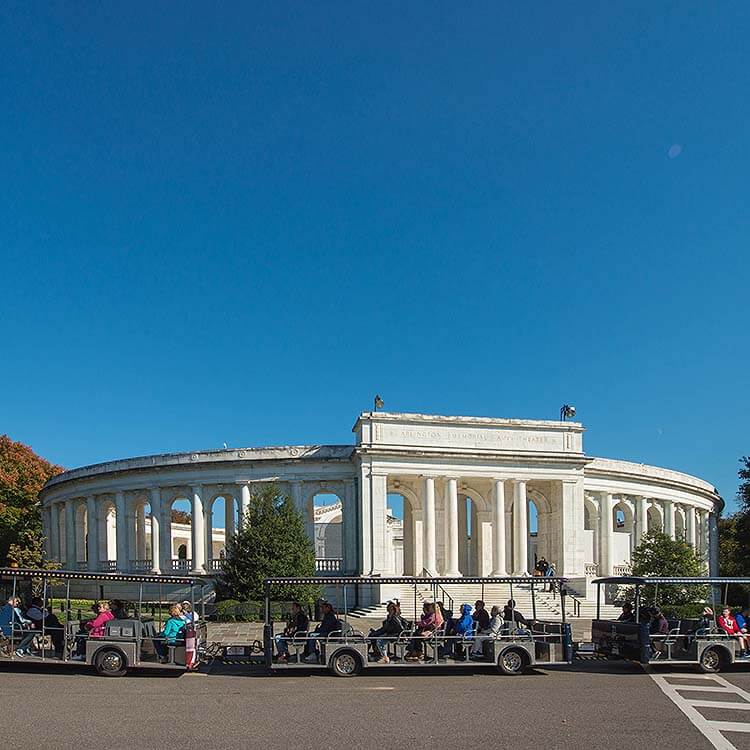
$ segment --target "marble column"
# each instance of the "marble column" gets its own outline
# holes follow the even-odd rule
[[[150,536],[151,558],[152,572],[156,574],[161,574],[160,537],[161,499],[160,489],[157,486],[150,488]]]
[[[638,546],[647,532],[647,498],[644,496],[635,496],[636,522],[636,526],[635,545]]]
[[[446,557],[446,570],[444,575],[447,577],[459,577],[461,574],[459,568],[459,530],[458,507],[457,478],[449,476],[446,480],[445,496],[446,508],[447,544]]]
[[[231,493],[225,492],[223,496],[225,504],[225,520],[224,524],[225,528],[225,549],[230,539],[234,534],[235,522],[234,503],[234,499]]]
[[[62,548],[60,532],[60,502],[53,502],[50,507],[50,527],[51,525],[50,537],[51,553],[52,559],[61,564],[62,564]]]
[[[664,533],[672,539],[676,539],[675,528],[675,511],[673,502],[670,500],[663,500],[664,518]]]
[[[358,558],[357,518],[356,485],[354,480],[345,481],[342,509],[343,537],[343,553],[342,572],[353,574],[357,571]]]
[[[66,569],[72,571],[77,569],[76,534],[75,518],[77,502],[71,499],[65,502],[65,520],[66,542]]]
[[[526,487],[526,481],[516,480],[514,484],[513,513],[513,558],[514,576],[528,576],[528,513]]]
[[[423,544],[424,574],[428,576],[435,576],[437,573],[436,558],[436,523],[435,500],[435,482],[434,477],[426,476],[423,479]]]
[[[128,553],[128,544],[127,525],[125,497],[124,492],[120,491],[115,493],[116,523],[116,566],[118,571],[127,571],[129,566]]]
[[[685,506],[686,523],[686,527],[685,531],[686,535],[686,540],[691,546],[695,547],[695,508],[692,506]]]
[[[201,484],[192,487],[191,511],[192,519],[192,572],[195,574],[201,574],[206,572],[206,546],[205,523]]]
[[[146,517],[145,510],[145,505],[140,504],[136,507],[135,514],[136,540],[136,559],[142,561],[146,559],[146,525],[145,521]]]
[[[493,569],[491,573],[491,577],[502,577],[507,575],[506,560],[505,515],[505,503],[504,480],[495,479],[493,484],[492,527],[492,559]]]
[[[250,486],[246,483],[242,483],[240,487],[240,507],[241,523],[243,526],[247,522],[250,504]]]
[[[98,506],[96,502],[95,496],[91,495],[86,498],[87,514],[87,567],[89,571],[97,571],[99,567],[99,529]]]
[[[608,493],[600,493],[599,498],[599,519],[600,541],[599,546],[600,552],[599,571],[599,575],[603,577],[613,575],[613,501],[612,494]]]

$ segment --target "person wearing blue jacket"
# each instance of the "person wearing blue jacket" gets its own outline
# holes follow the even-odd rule
[[[461,658],[463,654],[462,647],[458,642],[458,638],[464,638],[473,633],[475,621],[472,616],[472,607],[468,604],[463,604],[460,610],[461,616],[453,623],[453,633],[456,637],[453,650],[457,658]]]
[[[738,626],[741,632],[746,633],[750,630],[750,608],[744,606],[741,611],[735,614],[734,616]]]
[[[22,634],[21,638],[16,650],[16,656],[21,657],[32,654],[30,646],[37,632],[31,629],[32,624],[30,620],[24,618],[19,607],[21,601],[16,597],[10,597],[0,610],[0,630],[4,636],[10,638],[14,635]]]

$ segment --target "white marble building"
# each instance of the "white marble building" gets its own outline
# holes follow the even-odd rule
[[[524,574],[532,570],[537,554],[552,562],[559,574],[577,578],[627,571],[634,547],[647,529],[659,527],[671,536],[685,538],[706,560],[717,559],[716,517],[724,503],[712,485],[682,472],[584,454],[582,423],[366,412],[354,424],[355,444],[232,449],[129,458],[71,470],[51,479],[42,492],[43,519],[51,556],[74,568],[169,571],[184,569],[207,575],[217,568],[224,535],[217,546],[211,520],[217,499],[225,517],[221,526],[232,534],[254,487],[273,482],[290,495],[307,520],[309,537],[315,541],[319,572],[379,575],[439,574],[448,576]],[[192,515],[189,552],[182,560],[175,550],[171,509],[177,500],[189,501]],[[403,497],[403,522],[389,511],[389,497]]]

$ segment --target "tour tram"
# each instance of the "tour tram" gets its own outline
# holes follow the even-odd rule
[[[323,577],[319,578],[273,578],[265,580],[264,660],[268,670],[325,669],[340,677],[354,676],[366,668],[434,667],[493,667],[507,675],[519,674],[536,665],[551,666],[571,663],[573,654],[571,628],[565,620],[565,578],[551,577],[444,578],[398,577]],[[488,611],[494,604],[507,611],[504,624],[496,633],[478,633],[474,630],[460,635],[446,634],[444,624],[425,637],[419,637],[414,622],[407,621],[399,634],[371,636],[361,631],[347,619],[348,607],[370,587],[390,586],[398,586],[401,592],[409,590],[410,602],[393,600],[400,606],[407,605],[418,618],[419,609],[426,604],[441,602],[452,610],[455,619],[465,601],[453,600],[445,586],[460,585],[462,594],[466,599],[486,601]],[[335,587],[338,606],[342,613],[335,631],[318,638],[314,632],[296,632],[290,636],[284,635],[283,624],[277,633],[272,615],[271,592],[276,600],[284,587],[325,587],[329,592]],[[560,621],[537,620],[537,589],[551,587],[551,595],[559,596]],[[282,662],[275,659],[274,650],[277,640],[283,640],[290,657]],[[521,614],[515,609],[514,595],[523,594],[532,611]],[[410,650],[416,639],[422,655],[419,659],[409,658]],[[386,658],[378,658],[371,652],[376,644]]]
[[[716,618],[721,612],[721,591],[724,586],[724,601],[728,585],[738,584],[750,587],[750,578],[688,577],[605,577],[593,581],[597,586],[597,617],[592,623],[592,639],[595,653],[610,659],[624,659],[646,664],[696,665],[704,672],[718,672],[734,663],[745,664],[750,662],[739,657],[739,640],[726,634],[717,624]],[[690,587],[699,587],[696,603],[710,608],[713,614],[700,618],[669,619],[669,611],[664,613],[670,627],[668,633],[650,633],[646,608],[658,603],[658,590],[667,586],[678,587],[688,594]],[[632,601],[634,617],[632,621],[616,621],[600,619],[603,592],[609,600]],[[644,590],[648,585],[650,594],[647,598]]]
[[[78,571],[0,568],[0,607],[4,608],[0,629],[0,663],[17,662],[93,666],[100,675],[121,676],[132,668],[157,668],[161,670],[191,670],[198,666],[206,641],[204,582],[188,577],[94,573]],[[191,602],[193,617],[174,638],[168,640],[159,634],[169,615],[169,607],[180,602]],[[116,619],[110,619],[95,633],[85,626],[97,617],[96,602],[108,602],[118,600],[123,606]]]

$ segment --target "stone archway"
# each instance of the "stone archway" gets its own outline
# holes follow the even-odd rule
[[[621,497],[614,505],[612,509],[613,516],[612,521],[612,562],[614,566],[631,565],[635,541],[635,517],[634,508],[630,502]]]

